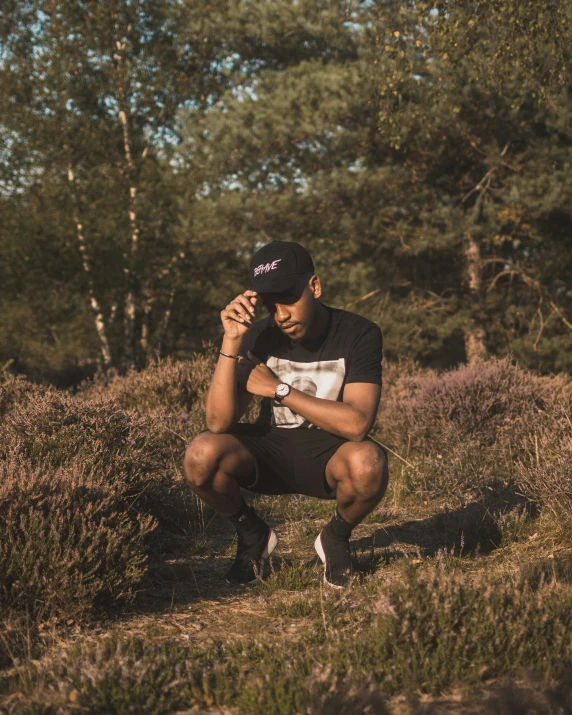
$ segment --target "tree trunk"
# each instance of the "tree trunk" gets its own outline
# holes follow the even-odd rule
[[[99,340],[104,368],[112,367],[112,358],[106,328],[105,321],[101,307],[94,290],[91,268],[91,264],[89,258],[82,225],[77,207],[77,199],[75,189],[75,176],[71,164],[68,167],[68,181],[70,186],[74,208],[74,213],[73,218],[76,229],[76,235],[82,260],[83,269],[87,279],[88,291],[90,302],[95,318],[95,325]]]
[[[154,297],[148,291],[144,291],[142,303],[142,317],[140,341],[139,340],[141,358],[144,364],[147,364],[149,356],[150,346],[149,342],[150,338],[151,324],[151,315],[154,301]]]
[[[140,352],[146,363],[151,357],[154,351],[156,357],[160,356],[160,353],[170,317],[176,289],[176,276],[173,280],[175,284],[171,288],[169,292],[168,306],[159,324],[156,344],[153,350],[150,341],[151,314],[156,297],[148,286],[145,290],[144,288],[142,304],[143,316],[141,328],[140,344]],[[167,265],[155,275],[156,284],[158,284],[173,273],[177,268],[179,261],[185,257],[184,251],[180,251],[172,257]]]
[[[480,312],[481,302],[482,274],[482,266],[479,245],[472,235],[468,232],[465,236],[464,248],[465,266],[465,278],[469,293],[471,311],[472,315],[464,328],[464,339],[467,362],[471,364],[480,359],[484,358],[486,354],[486,348],[484,340],[485,336],[484,330],[478,322],[476,315]]]
[[[137,189],[134,183],[134,166],[131,152],[129,126],[126,111],[121,108],[119,115],[123,131],[124,149],[130,183],[128,211],[130,226],[130,243],[125,258],[126,295],[124,309],[124,341],[125,359],[127,370],[135,365],[135,334],[136,306],[132,275],[134,262],[138,250],[139,240],[139,228],[137,222],[136,206],[137,202]]]
[[[130,238],[129,245],[124,254],[124,272],[126,284],[126,292],[124,306],[124,351],[126,368],[129,369],[135,366],[135,339],[136,305],[133,275],[134,261],[138,251],[139,241],[139,230],[136,211],[137,203],[137,189],[135,185],[135,179],[134,164],[132,156],[130,130],[127,112],[128,105],[125,88],[120,79],[116,86],[118,92],[119,116],[122,128],[125,159],[129,184],[128,212],[130,228]],[[126,41],[115,40],[115,44],[118,70],[123,63],[126,49]],[[119,27],[116,23],[116,32]],[[131,30],[131,25],[126,29]]]
[[[161,320],[158,331],[158,338],[155,353],[157,360],[161,358],[168,326],[171,316],[176,290],[174,286],[170,292],[168,304],[167,308]]]

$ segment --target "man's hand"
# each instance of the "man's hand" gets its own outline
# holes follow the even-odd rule
[[[257,293],[251,290],[246,290],[244,293],[238,296],[221,311],[221,320],[223,325],[225,336],[230,340],[234,341],[242,339],[253,325],[256,306],[258,298]]]
[[[280,382],[279,378],[263,363],[259,360],[249,351],[248,359],[254,366],[250,372],[246,386],[247,392],[257,396],[274,398],[275,393],[275,388]]]

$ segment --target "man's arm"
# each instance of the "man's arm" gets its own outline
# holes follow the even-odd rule
[[[318,427],[329,432],[353,441],[361,441],[366,438],[375,421],[381,395],[381,386],[368,383],[352,383],[345,386],[342,402],[316,398],[293,388],[289,395],[280,402],[284,405]]]
[[[293,388],[290,393],[281,403],[311,423],[329,432],[353,441],[363,441],[374,424],[381,395],[381,388],[378,384],[362,383],[351,383],[345,386],[342,402],[335,401],[314,397]],[[265,364],[257,364],[251,372],[247,384],[247,389],[249,393],[266,397],[274,397],[276,385],[281,382]]]
[[[206,420],[209,431],[216,433],[224,433],[230,431],[238,421],[246,409],[251,398],[244,388],[239,388],[237,379],[238,371],[238,360],[220,354],[206,400]],[[245,338],[253,323],[257,298],[257,294],[253,291],[246,291],[227,306],[221,313],[221,319],[225,333],[220,351],[228,355],[238,356]]]

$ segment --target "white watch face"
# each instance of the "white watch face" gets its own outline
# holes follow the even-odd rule
[[[280,383],[280,384],[276,386],[275,393],[278,397],[285,397],[289,394],[290,390],[290,386],[288,384],[284,383]]]

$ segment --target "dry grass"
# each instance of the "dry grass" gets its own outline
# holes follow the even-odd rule
[[[412,369],[409,365],[404,376],[393,376],[384,401],[387,424],[382,434],[400,455],[405,455],[411,467],[408,473],[409,488],[430,498],[446,499],[456,505],[508,486],[520,490],[527,483],[526,476],[530,468],[538,467],[566,448],[564,440],[569,433],[572,398],[572,382],[563,376],[539,377],[515,365],[508,359],[478,363],[439,375]]]
[[[466,690],[483,688],[483,683],[534,671],[545,682],[563,682],[571,666],[570,584],[554,574],[549,581],[541,569],[504,578],[468,573],[458,564],[426,563],[419,567],[408,566],[404,578],[371,578],[340,595],[313,587],[298,567],[284,567],[271,584],[242,597],[260,609],[262,601],[275,606],[274,621],[280,618],[277,608],[287,594],[302,594],[315,612],[304,615],[304,628],[286,635],[301,616],[291,613],[278,641],[256,632],[240,638],[208,639],[192,628],[197,621],[187,622],[178,639],[167,626],[135,635],[117,629],[51,649],[41,660],[20,668],[12,686],[13,712],[42,712],[39,705],[49,703],[55,711],[130,712],[168,713],[177,709],[237,706],[242,713],[275,713],[320,712],[331,707],[356,713],[358,705],[389,703],[393,693],[412,692],[421,712],[421,693],[439,695],[463,684]],[[14,700],[17,692],[28,694],[24,709]],[[228,604],[227,619],[234,621],[240,611]],[[545,688],[544,702],[549,702],[551,690]],[[489,702],[498,704],[502,689]]]
[[[354,544],[360,575],[347,594],[324,592],[311,544],[333,505],[304,498],[256,498],[257,509],[279,530],[280,544],[269,580],[252,589],[234,589],[220,583],[235,545],[229,525],[198,506],[182,483],[179,466],[185,442],[204,428],[202,405],[213,359],[200,356],[188,363],[166,362],[127,376],[100,375],[74,396],[11,379],[0,385],[0,591],[3,619],[0,635],[0,662],[6,669],[0,680],[0,708],[16,713],[137,712],[163,713],[198,709],[240,713],[393,713],[568,713],[572,708],[570,689],[562,685],[572,669],[572,593],[570,451],[571,387],[564,378],[539,378],[503,360],[438,375],[407,363],[387,370],[386,392],[375,435],[400,456],[391,458],[392,483],[386,501],[356,530]]]

